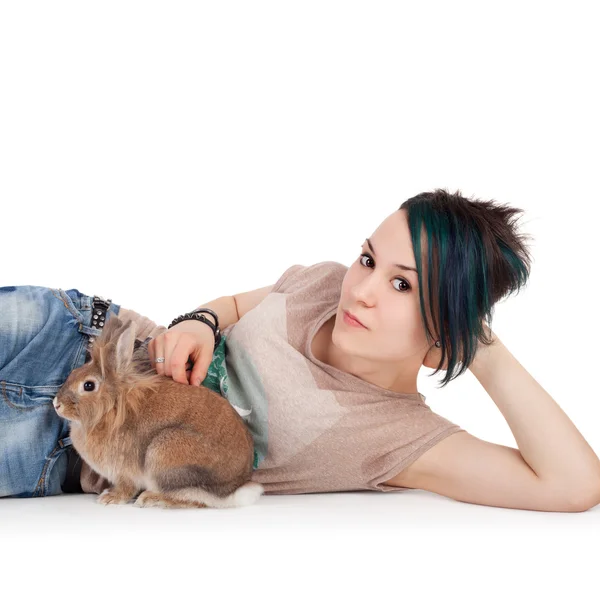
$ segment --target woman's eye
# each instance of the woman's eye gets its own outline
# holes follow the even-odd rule
[[[402,278],[394,278],[395,282],[397,280],[405,284],[406,287],[402,289],[397,288],[393,288],[401,292],[406,292],[410,290],[411,288],[410,284],[404,279]],[[360,255],[359,261],[361,265],[366,266],[362,261],[361,259],[364,257],[374,262],[373,258],[368,254],[364,253]],[[366,268],[370,268],[372,267],[368,267]]]

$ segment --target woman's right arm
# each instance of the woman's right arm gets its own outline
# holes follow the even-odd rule
[[[214,311],[218,316],[220,330],[224,330],[228,326],[236,323],[248,312],[257,306],[270,292],[274,285],[265,287],[231,296],[223,296],[199,306],[195,309],[208,308]],[[145,341],[149,337],[153,338],[169,329],[164,326],[158,325],[150,319],[132,310],[121,307],[118,316],[123,323],[134,321],[136,325],[136,338],[141,341]],[[214,323],[214,318],[208,313],[201,313],[208,319]]]
[[[196,308],[195,310],[206,308],[213,310],[218,316],[220,331],[224,330],[227,326],[236,323],[248,312],[260,304],[271,291],[274,285],[270,285],[257,289],[251,291],[230,296],[224,296]],[[214,319],[209,313],[202,313],[208,318],[214,323]]]
[[[214,335],[205,324],[195,321],[185,320],[174,326],[171,330],[159,333],[157,337],[150,340],[147,347],[150,359],[153,365],[157,356],[163,357],[165,361],[155,364],[156,373],[165,375],[180,383],[200,386],[206,377],[214,353]],[[229,326],[238,322],[240,318],[261,302],[274,286],[267,286],[257,290],[232,296],[221,297],[211,302],[202,305],[196,309],[208,308],[215,312],[218,318],[220,330],[224,330]],[[208,313],[203,313],[204,318],[215,324],[214,317]],[[192,368],[186,368],[189,363]]]
[[[213,333],[204,325],[198,321],[181,321],[170,330],[163,326],[158,326],[153,321],[133,311],[121,308],[118,317],[125,322],[134,321],[136,325],[136,338],[141,341],[151,338],[147,346],[150,360],[154,364],[156,356],[164,357],[164,362],[155,364],[157,373],[166,375],[183,384],[201,385],[205,377],[213,357]],[[232,296],[222,296],[195,309],[208,308],[216,313],[221,331],[236,323],[246,314],[258,305],[270,293],[274,286],[272,285]],[[215,320],[210,313],[202,313],[203,317],[214,324]],[[193,368],[186,368],[191,364]]]

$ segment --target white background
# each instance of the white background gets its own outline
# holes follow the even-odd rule
[[[363,240],[408,197],[438,187],[523,208],[520,228],[534,237],[532,275],[524,291],[497,304],[493,331],[566,412],[596,452],[600,452],[600,396],[596,382],[599,335],[596,288],[600,97],[597,73],[600,50],[593,2],[259,2],[106,2],[1,2],[0,7],[0,285],[39,285],[99,294],[167,326],[175,316],[214,299],[273,284],[288,266],[334,260],[349,266],[358,257]],[[94,505],[92,496],[0,501],[0,547],[14,593],[109,594],[167,595],[236,593],[251,597],[404,594],[527,598],[533,595],[597,598],[592,542],[600,531],[600,508],[576,514],[543,513],[469,505],[417,490],[399,494],[366,493],[262,498],[257,506],[224,515]],[[440,391],[424,367],[417,383],[432,409],[484,440],[516,447],[513,435],[496,406],[470,372]]]

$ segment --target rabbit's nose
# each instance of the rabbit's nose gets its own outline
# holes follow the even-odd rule
[[[61,406],[59,400],[58,402],[57,397],[54,397],[53,401],[53,405],[55,408],[55,409],[60,407]]]

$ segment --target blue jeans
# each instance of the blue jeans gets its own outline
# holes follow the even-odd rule
[[[61,484],[65,481],[69,451],[73,451],[69,430],[69,422],[58,415],[51,403],[71,371],[85,364],[89,335],[98,337],[102,332],[90,326],[93,296],[84,295],[76,289],[63,290],[37,286],[0,286],[0,497],[34,497],[62,494]],[[106,315],[106,322],[121,309],[120,305],[111,303]]]

